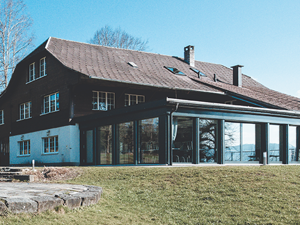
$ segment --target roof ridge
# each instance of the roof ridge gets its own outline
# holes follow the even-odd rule
[[[155,53],[151,52],[143,51],[128,49],[113,47],[101,45],[94,44],[78,41],[69,40],[61,38],[53,37],[50,36],[48,39],[48,40],[52,39],[56,39],[69,42],[77,43],[82,44],[89,45],[97,47],[102,47],[107,48],[120,50],[125,51],[139,52],[142,53],[155,55],[171,57],[176,57],[181,59],[185,59],[183,57],[167,55],[165,54]],[[226,68],[230,68],[218,63],[204,62],[206,61],[194,60],[197,62],[210,64],[215,65],[220,65]],[[49,45],[45,46],[48,47],[48,46]]]

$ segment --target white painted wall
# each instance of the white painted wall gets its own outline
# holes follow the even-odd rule
[[[80,161],[80,132],[78,124],[66,126],[50,129],[19,135],[11,136],[9,141],[10,149],[10,165],[25,164],[30,164],[33,159],[38,163],[59,164],[63,163],[79,165]],[[43,152],[43,145],[42,138],[49,137],[52,136],[58,136],[58,152],[45,154]],[[24,156],[19,155],[19,142],[23,140],[30,140],[30,146],[31,154]],[[47,137],[47,132],[51,132]]]

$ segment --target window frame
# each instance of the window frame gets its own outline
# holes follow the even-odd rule
[[[115,93],[113,92],[97,91],[92,91],[92,110],[102,111],[106,111],[110,110],[115,109]],[[100,106],[100,93],[104,93],[105,95],[105,109],[101,109]],[[113,96],[113,104],[109,104],[108,101],[108,94],[112,94]],[[94,100],[95,96],[94,98],[94,93],[97,93],[97,97],[96,95],[97,101],[97,108],[94,108],[95,102]]]
[[[136,104],[144,103],[145,101],[145,95],[130,94],[126,93],[125,92],[124,106],[131,106],[131,96],[135,96],[136,98],[136,103],[132,105],[138,105]],[[143,101],[141,102],[138,101],[138,97],[142,97],[143,99]],[[128,103],[127,105],[125,104]],[[128,96],[128,100],[127,98]]]
[[[60,101],[59,101],[60,99],[59,92],[56,92],[48,95],[46,95],[43,97],[42,106],[42,110],[41,115],[43,115],[59,111],[60,110],[60,106],[59,105]],[[52,101],[51,98],[51,96],[55,96],[54,99],[54,104],[55,109],[53,110],[51,110],[51,101]],[[45,112],[46,107],[45,106],[45,101],[47,97],[48,101],[48,110],[49,111]],[[58,99],[57,97],[58,95]]]
[[[55,136],[43,137],[42,138],[42,154],[48,155],[49,154],[58,154],[59,152],[59,148],[58,135]],[[53,137],[53,151],[51,151],[51,140]],[[45,144],[45,140],[47,140],[47,144],[48,152],[45,151],[46,147]]]
[[[30,140],[21,140],[23,141],[18,141],[19,148],[18,155],[19,156],[30,156],[31,153],[30,146],[31,148],[30,144]],[[27,154],[24,153],[25,151],[24,147],[26,146],[24,145],[26,142],[28,147],[29,145],[29,148],[27,148]],[[22,155],[21,152],[21,143],[22,145]]]
[[[35,62],[34,62],[30,64],[29,64],[28,79],[28,83],[34,81],[36,79],[35,74],[36,70],[35,72]],[[32,70],[31,68],[32,65]],[[32,75],[32,79],[31,78]],[[31,73],[32,71],[32,74]]]
[[[47,75],[46,70],[46,57],[42,57],[44,58],[41,58],[39,62],[40,62],[39,71],[39,78],[43,77]],[[42,67],[43,65],[43,69],[42,71]],[[43,64],[42,62],[43,59]],[[43,70],[43,75],[42,73]]]
[[[0,125],[3,125],[4,123],[4,110],[0,110]]]
[[[32,102],[30,101],[23,103],[19,105],[19,119],[18,121],[32,118]],[[25,111],[26,107],[25,108],[26,104],[28,104],[29,102],[28,108],[29,106],[29,115],[28,117],[24,117],[26,116],[26,109]],[[23,118],[21,118],[21,115],[23,115],[23,116]],[[20,110],[23,110],[23,114],[22,114],[22,111]],[[23,105],[23,109],[22,109],[21,108]]]

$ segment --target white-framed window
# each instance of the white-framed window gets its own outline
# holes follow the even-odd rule
[[[25,102],[27,103],[20,104],[19,109],[20,109],[19,116],[19,120],[21,120],[31,118],[32,110],[32,105],[31,101],[29,102]]]
[[[110,92],[94,91],[93,90],[92,101],[92,109],[95,110],[101,110],[105,111],[110,110],[115,108],[115,93]]]
[[[145,102],[145,96],[143,95],[129,94],[125,94],[125,106],[129,106]]]
[[[42,114],[44,114],[52,112],[59,111],[59,92],[57,92],[46,96],[44,96],[43,101]]]
[[[0,124],[4,124],[4,110],[0,110]]]
[[[46,57],[42,58],[40,60],[40,73],[39,77],[42,77],[47,75],[46,72]]]
[[[19,155],[30,155],[30,140],[24,140],[26,141],[22,141],[18,142],[19,144]]]
[[[35,63],[34,62],[30,64],[29,67],[29,71],[28,82],[35,80]]]
[[[53,153],[57,153],[58,151],[58,136],[52,136],[54,137],[50,137],[42,138],[43,144],[43,153],[46,154]]]

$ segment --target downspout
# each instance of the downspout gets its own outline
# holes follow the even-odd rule
[[[171,139],[170,144],[170,150],[168,155],[169,157],[168,156],[169,160],[169,165],[172,165],[173,159],[173,154],[172,147],[173,149],[172,145],[173,147],[173,131],[172,126],[173,122],[173,118],[172,114],[178,110],[179,104],[180,103],[176,103],[175,109],[172,109],[171,113],[170,111],[170,133],[171,131],[170,135]]]

